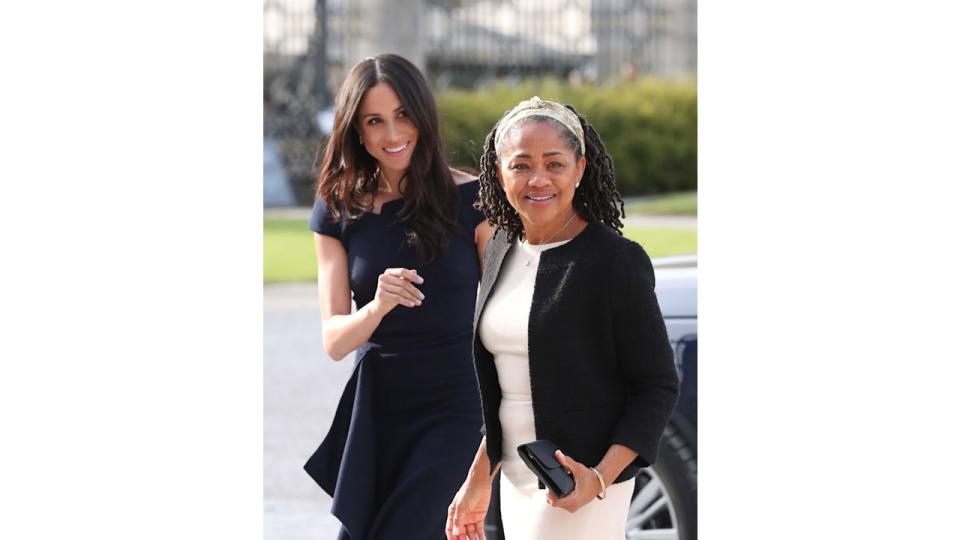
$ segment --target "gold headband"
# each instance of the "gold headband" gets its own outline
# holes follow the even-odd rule
[[[501,149],[503,138],[513,124],[522,119],[533,116],[549,117],[559,122],[576,136],[580,145],[581,155],[585,155],[585,148],[583,128],[577,115],[561,104],[553,101],[541,100],[537,95],[529,100],[523,101],[511,110],[499,121],[495,138],[495,149],[498,155]]]

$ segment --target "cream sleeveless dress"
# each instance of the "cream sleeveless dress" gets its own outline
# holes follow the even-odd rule
[[[540,253],[564,244],[568,241],[533,246],[517,241],[504,260],[496,288],[487,303],[479,324],[479,335],[485,348],[493,355],[502,394],[499,416],[503,437],[503,458],[500,479],[501,512],[506,540],[624,540],[625,524],[635,479],[607,487],[607,497],[603,500],[594,499],[574,513],[547,505],[546,490],[539,490],[536,476],[523,464],[516,450],[518,445],[536,440],[529,373],[528,344],[528,323]]]

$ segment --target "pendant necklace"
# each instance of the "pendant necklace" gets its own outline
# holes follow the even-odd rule
[[[576,212],[574,211],[564,224],[554,233],[545,241],[537,245],[542,245],[549,244],[551,240],[557,236],[561,232],[565,229],[574,218],[576,216]],[[524,251],[527,255],[525,262],[525,266],[529,267],[534,257],[529,254],[528,250],[524,249]],[[527,241],[521,240],[521,244],[526,244],[527,247],[532,246]],[[537,255],[539,256],[539,252]]]

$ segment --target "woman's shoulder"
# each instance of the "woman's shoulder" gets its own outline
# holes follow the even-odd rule
[[[621,234],[621,232],[608,225],[597,222],[592,223],[595,234],[594,241],[615,250],[630,249],[634,247],[641,247],[638,243]]]
[[[346,206],[335,201],[325,201],[323,197],[317,196],[314,203],[308,223],[309,229],[317,233],[335,237],[341,240],[350,227],[358,220],[364,217],[368,212],[362,209],[358,212],[349,210]]]
[[[598,248],[610,256],[609,261],[624,260],[634,264],[645,261],[649,262],[650,258],[642,245],[635,241],[620,234],[614,228],[601,224],[597,224],[596,240],[592,242],[594,249]]]
[[[456,185],[462,215],[469,216],[470,226],[475,227],[483,218],[483,214],[476,205],[479,201],[480,184],[478,179],[463,172],[451,169]]]
[[[328,207],[327,203],[321,196],[317,196],[312,209],[310,218],[308,223],[309,229],[317,233],[322,234],[339,237],[340,225]]]

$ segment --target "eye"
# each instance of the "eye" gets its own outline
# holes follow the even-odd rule
[[[555,161],[548,164],[548,168],[555,168],[553,169],[562,168],[563,164],[559,162]]]
[[[509,168],[511,170],[526,170],[530,167],[525,163],[514,163],[516,164],[512,164]]]
[[[367,124],[370,125],[374,125],[379,123],[382,121],[378,118],[372,118],[368,120]]]
[[[407,118],[407,113],[404,111],[400,111],[397,116],[399,119]]]

